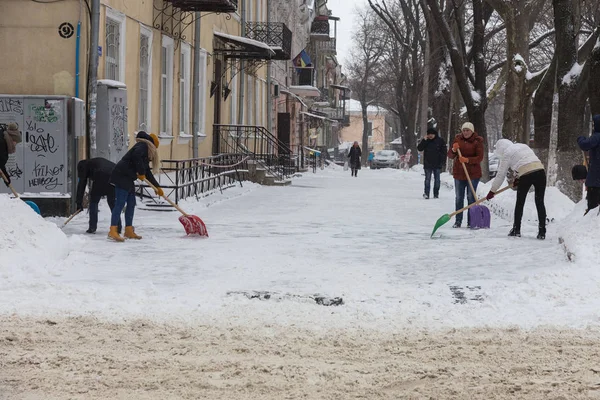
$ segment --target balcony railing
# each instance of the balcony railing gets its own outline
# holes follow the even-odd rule
[[[330,25],[328,20],[314,20],[311,26],[311,38],[318,40],[329,40],[330,36]]]
[[[280,60],[290,60],[292,56],[291,54],[292,40],[292,31],[283,23],[246,22],[246,37],[268,44],[275,52],[275,56],[271,59]]]
[[[229,13],[236,12],[238,8],[238,0],[166,0],[171,2],[173,6],[185,11],[193,11],[214,12]]]
[[[319,41],[315,44],[316,51],[317,50],[320,54],[335,55],[337,54],[336,43],[336,39],[334,38],[330,38],[330,40],[326,41],[327,40]]]

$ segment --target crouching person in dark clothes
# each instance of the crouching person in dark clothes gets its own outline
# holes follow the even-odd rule
[[[115,203],[115,187],[109,183],[112,171],[115,167],[114,163],[106,159],[100,157],[80,161],[77,166],[78,174],[78,182],[76,200],[76,206],[78,211],[83,211],[83,198],[88,180],[90,181],[89,223],[89,229],[85,232],[90,233],[95,233],[97,229],[99,203],[102,197],[106,196],[109,207],[112,213]],[[120,233],[122,229],[121,220],[119,217],[117,232]]]
[[[546,211],[544,200],[546,185],[546,173],[543,165],[530,147],[521,143],[514,143],[507,139],[500,139],[495,146],[495,154],[499,158],[500,162],[498,170],[490,191],[486,197],[488,200],[492,199],[507,175],[513,186],[517,187],[517,195],[514,216],[514,222],[513,227],[508,236],[521,237],[521,224],[524,206],[529,189],[533,186],[535,190],[535,204],[537,209],[539,229],[537,239],[541,240],[545,239],[546,229]]]
[[[136,137],[136,143],[123,157],[118,163],[111,174],[110,183],[115,186],[115,205],[112,211],[111,225],[108,238],[122,243],[125,239],[118,234],[118,224],[120,220],[120,215],[126,204],[125,219],[125,232],[124,237],[131,239],[139,239],[143,238],[135,233],[133,225],[133,220],[136,203],[135,194],[135,180],[137,179],[150,181],[156,188],[156,195],[162,196],[165,194],[154,177],[153,172],[158,174],[160,167],[160,161],[158,153],[159,139],[155,134],[148,134],[143,131],[139,131]],[[150,167],[149,162],[152,161],[152,170]]]

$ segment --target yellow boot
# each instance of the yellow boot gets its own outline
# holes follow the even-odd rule
[[[115,241],[120,242],[124,242],[125,239],[119,235],[117,226],[111,226],[108,234],[108,238]]]
[[[125,229],[124,237],[130,239],[142,239],[142,236],[137,235],[134,230],[133,226],[126,226]]]

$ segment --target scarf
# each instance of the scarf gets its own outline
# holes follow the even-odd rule
[[[146,139],[140,138],[135,138],[136,142],[143,143],[147,144],[148,152],[148,157],[151,162],[152,160],[152,173],[157,175],[160,171],[160,159],[158,151],[153,142]]]

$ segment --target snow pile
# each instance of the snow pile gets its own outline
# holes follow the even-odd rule
[[[54,224],[45,220],[31,209],[27,204],[22,201],[10,198],[6,195],[0,195],[0,208],[2,212],[2,221],[0,225],[0,274],[1,280],[7,280],[17,274],[22,273],[24,269],[42,268],[53,262],[65,258],[68,252],[68,240],[65,234]]]
[[[596,266],[600,257],[600,246],[598,246],[598,240],[600,237],[600,219],[599,208],[594,209],[584,216],[585,211],[587,207],[587,201],[583,200],[577,204],[569,216],[558,225],[559,241],[562,245],[569,259],[583,265]]]

